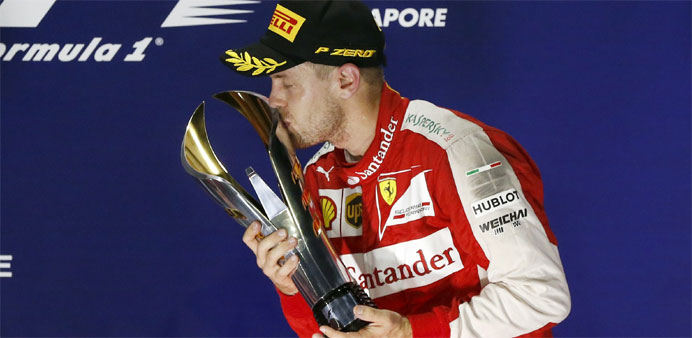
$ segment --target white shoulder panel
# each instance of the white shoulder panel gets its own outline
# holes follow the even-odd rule
[[[446,149],[457,140],[475,132],[482,130],[482,128],[474,123],[458,116],[448,109],[441,108],[429,102],[421,100],[413,100],[409,104],[402,123],[401,130],[407,129],[424,136],[430,140],[436,143],[444,149]]]
[[[304,167],[303,171],[305,172],[306,168],[313,164],[316,163],[319,158],[329,153],[335,149],[334,145],[333,145],[329,142],[325,142],[321,148],[317,151],[307,163]]]

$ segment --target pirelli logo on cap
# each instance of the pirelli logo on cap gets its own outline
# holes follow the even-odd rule
[[[293,43],[305,19],[303,17],[284,7],[279,4],[278,3],[271,19],[268,29],[283,37]]]

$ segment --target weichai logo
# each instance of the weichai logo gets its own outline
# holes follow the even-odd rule
[[[305,19],[303,17],[284,7],[278,4],[270,21],[268,29],[273,32],[283,37],[293,43]]]
[[[458,251],[454,245],[450,230],[445,228],[423,238],[375,249],[370,252],[345,255],[340,257],[351,277],[374,298],[382,297],[402,291],[431,284],[444,278],[464,268]]]
[[[521,226],[521,221],[529,215],[526,207],[522,209],[513,211],[509,213],[493,219],[484,223],[478,225],[481,231],[484,233],[487,231],[492,230],[494,235],[498,235],[504,233],[504,225],[508,224],[512,224],[514,228]]]

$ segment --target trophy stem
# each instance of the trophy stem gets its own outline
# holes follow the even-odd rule
[[[256,220],[263,224],[262,234],[266,235],[278,229],[285,229],[288,235],[298,240],[297,246],[288,254],[297,254],[301,261],[291,278],[303,297],[312,309],[316,320],[321,325],[328,325],[339,331],[356,331],[370,324],[354,316],[353,309],[356,305],[376,306],[370,298],[351,277],[323,231],[322,218],[309,191],[304,189],[305,184],[302,170],[286,128],[278,117],[278,113],[267,104],[266,98],[252,92],[231,91],[214,95],[240,111],[254,126],[267,149],[271,164],[276,175],[283,200],[251,169],[246,172],[259,196],[262,207],[231,177],[214,154],[209,143],[204,122],[204,104],[198,107],[188,125],[182,148],[181,158],[186,171],[199,180],[210,194],[225,208],[232,211],[236,221],[246,227]]]

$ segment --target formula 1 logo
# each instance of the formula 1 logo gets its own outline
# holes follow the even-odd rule
[[[217,8],[221,6],[256,4],[260,1],[244,0],[179,0],[161,25],[161,27],[172,27],[240,23],[248,22],[244,19],[232,19],[222,16],[253,13],[253,10],[241,9]],[[36,28],[54,5],[57,0],[5,0],[0,3],[0,27]]]
[[[253,4],[259,3],[259,1],[239,0],[208,0],[204,1],[194,0],[179,0],[179,1],[162,24],[161,27],[169,27],[192,26],[219,24],[242,23],[248,21],[243,19],[234,19],[214,17],[215,16],[241,14],[252,13],[252,10],[231,9],[223,8],[214,8],[218,6]]]
[[[0,5],[0,27],[21,27],[36,28],[57,0],[4,0]]]

